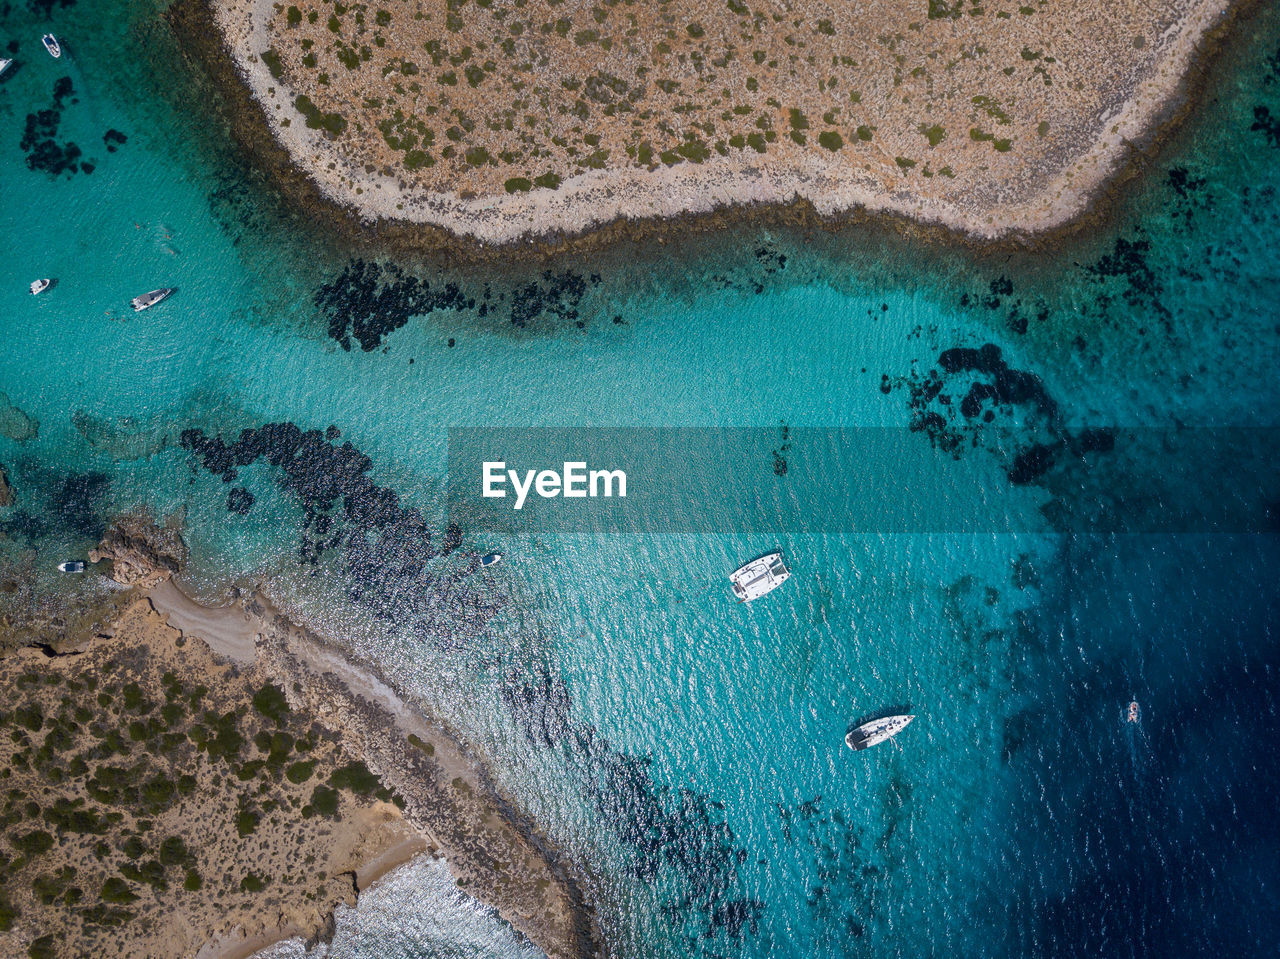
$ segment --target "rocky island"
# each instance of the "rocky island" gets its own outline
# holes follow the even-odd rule
[[[1196,51],[1231,12],[1231,0],[1131,0],[1103,6],[1083,0],[924,0],[914,3],[833,4],[817,0],[670,0],[666,2],[531,0],[295,0],[207,0],[230,55],[275,137],[321,195],[362,221],[420,225],[489,245],[578,234],[615,221],[656,219],[734,207],[808,202],[822,216],[882,210],[956,230],[974,238],[1022,238],[1063,225],[1079,215],[1132,154],[1182,102],[1182,88]]]

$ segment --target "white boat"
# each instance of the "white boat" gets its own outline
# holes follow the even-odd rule
[[[845,743],[853,750],[862,750],[881,743],[895,736],[905,728],[916,716],[901,714],[881,718],[864,723],[852,729],[846,734]]]
[[[481,567],[487,567],[495,565],[501,561],[504,556],[500,553],[490,553],[481,557],[480,563]]]
[[[161,288],[149,292],[134,298],[130,301],[132,306],[135,311],[141,311],[150,308],[165,299],[175,291],[175,288]]]
[[[1133,701],[1128,704],[1126,715],[1126,721],[1129,723],[1139,723],[1141,719],[1141,709],[1138,701]]]
[[[57,568],[60,572],[67,573],[85,573],[86,565],[84,561],[66,561],[58,564]]]
[[[56,37],[51,33],[47,33],[42,36],[41,41],[47,51],[52,57],[56,59],[61,57],[62,51],[59,43]]]
[[[51,284],[53,280],[46,278],[33,281],[30,285],[30,291],[31,295],[36,295],[47,289]]]
[[[0,74],[3,74],[8,67],[12,64],[13,60],[8,58],[0,58]]]
[[[791,576],[780,552],[774,552],[748,562],[730,575],[733,592],[740,601],[750,602],[763,596],[780,586]]]

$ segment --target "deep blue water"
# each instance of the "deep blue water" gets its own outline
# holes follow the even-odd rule
[[[0,10],[0,48],[13,39],[18,63],[0,82],[0,228],[7,239],[0,296],[0,389],[8,398],[0,456],[18,501],[0,514],[4,613],[76,603],[52,565],[89,548],[113,513],[139,506],[185,518],[192,588],[214,597],[233,582],[270,577],[272,595],[388,675],[493,758],[498,779],[570,854],[589,864],[608,946],[621,956],[1271,955],[1280,932],[1276,676],[1280,277],[1273,254],[1280,236],[1280,19],[1260,10],[1213,69],[1202,106],[1091,232],[1044,253],[976,255],[879,231],[743,231],[542,264],[466,268],[331,243],[272,194],[234,153],[154,4],[82,1],[46,12],[13,5]],[[737,471],[687,505],[702,523],[626,536],[465,522],[455,551],[446,532],[448,429],[471,427],[753,427],[775,435],[789,473],[753,445]],[[423,872],[346,913],[332,955],[513,955],[514,939],[435,874]],[[803,514],[885,519],[777,531],[745,493],[766,487],[785,500],[826,456],[825,430],[865,426],[897,437],[873,462],[836,464],[875,481],[804,489]],[[796,575],[781,591],[747,608],[732,602],[723,576],[746,557],[782,547]],[[895,745],[853,755],[840,742],[852,720],[895,705],[920,716]],[[945,489],[983,521],[959,531],[920,489]],[[180,288],[167,304],[135,317],[127,298],[162,284]],[[56,64],[37,45],[49,21],[69,52]],[[474,557],[495,548],[508,557],[492,574],[474,575]],[[37,275],[59,280],[39,299],[25,293]],[[1143,704],[1137,728],[1121,720],[1131,698]]]

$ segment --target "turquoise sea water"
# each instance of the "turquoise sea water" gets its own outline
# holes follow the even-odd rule
[[[7,615],[74,600],[51,566],[90,547],[111,515],[140,505],[185,517],[192,587],[209,596],[265,576],[283,605],[342,641],[492,757],[498,780],[594,877],[592,892],[609,950],[621,956],[1269,955],[1277,933],[1276,714],[1277,513],[1280,185],[1280,19],[1264,10],[1214,71],[1206,104],[1126,193],[1111,220],[1054,253],[978,257],[864,230],[832,234],[753,230],[540,265],[460,269],[326,243],[240,164],[154,4],[81,1],[48,12],[10,5],[0,15],[0,46],[16,41],[16,68],[0,80],[0,228],[7,240],[0,287],[0,389],[30,420],[9,413],[0,453],[18,501],[0,515]],[[776,533],[728,492],[690,504],[715,533],[657,529],[643,536],[532,532],[517,525],[463,523],[461,550],[443,552],[450,427],[750,426],[775,433],[792,478],[830,452],[815,445],[825,428],[879,427],[900,438],[859,497],[906,501],[920,521]],[[518,955],[526,949],[423,864],[344,916],[330,956]],[[741,560],[782,547],[796,575],[780,592],[747,608],[732,602],[723,576]],[[920,716],[895,745],[853,755],[840,742],[850,722],[894,706]],[[989,521],[961,535],[934,521],[936,503],[910,501],[923,477],[978,505]],[[735,492],[789,482],[762,456],[722,479]],[[128,298],[162,284],[180,291],[162,307],[134,316]],[[69,52],[56,64],[37,45],[50,24]],[[474,574],[474,555],[497,548],[508,556],[491,574]],[[42,275],[59,283],[37,299],[25,287]],[[1125,703],[1143,704],[1140,726],[1122,723]],[[233,441],[252,430],[225,462],[214,438]],[[838,515],[844,500],[812,504]]]

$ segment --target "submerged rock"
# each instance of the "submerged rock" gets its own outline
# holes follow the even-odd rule
[[[12,403],[6,393],[0,392],[0,435],[18,442],[23,442],[33,438],[38,434],[39,422]]]

